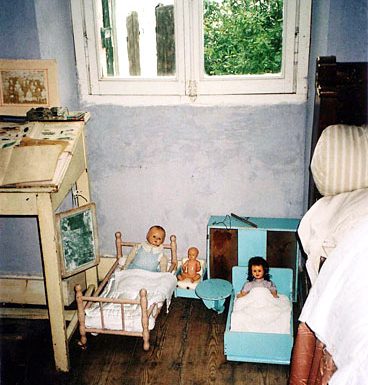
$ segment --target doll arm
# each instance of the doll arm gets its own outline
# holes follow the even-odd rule
[[[126,270],[130,264],[134,259],[136,255],[138,250],[138,246],[134,246],[131,250],[128,255],[125,263],[122,269],[122,270]]]
[[[196,265],[196,272],[199,272],[201,269],[201,263],[199,261],[195,261],[197,262]]]
[[[237,294],[237,298],[243,297],[247,295],[250,291],[250,286],[249,282],[246,282],[239,293]]]
[[[245,296],[250,292],[248,291],[244,291],[243,289],[237,294],[237,298],[240,298]]]
[[[187,273],[188,271],[188,262],[190,261],[187,261],[183,264],[182,269],[184,273]]]
[[[270,281],[271,283],[270,289],[271,293],[272,294],[274,298],[278,298],[279,297],[277,291],[277,289],[275,285],[272,281]]]

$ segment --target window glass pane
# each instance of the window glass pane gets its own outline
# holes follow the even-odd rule
[[[174,0],[101,0],[101,10],[99,18],[101,40],[100,59],[102,70],[102,77],[111,76],[123,78],[137,77],[152,78],[162,76],[175,76],[175,34],[174,11]]]
[[[282,62],[283,0],[204,0],[204,70],[207,75],[236,75],[280,73]]]

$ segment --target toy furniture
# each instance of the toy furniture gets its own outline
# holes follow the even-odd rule
[[[241,289],[246,281],[248,269],[247,267],[236,266],[232,268],[233,286],[234,292],[231,297],[224,338],[224,347],[226,358],[232,361],[257,362],[261,363],[284,364],[289,364],[293,342],[293,318],[291,309],[290,322],[290,331],[288,334],[268,333],[242,332],[235,332],[231,330],[231,316],[233,309],[236,295]],[[287,296],[292,303],[293,295],[293,273],[291,269],[281,268],[270,268],[271,279],[275,284],[279,294],[283,294]]]
[[[203,259],[198,259],[201,265],[201,270],[198,272],[201,276],[200,281],[192,282],[188,279],[183,280],[177,282],[177,286],[175,290],[175,297],[180,297],[198,299],[195,290],[198,284],[205,279],[206,273],[206,261]],[[177,276],[181,273],[181,267],[189,258],[184,258],[178,262]]]
[[[211,279],[205,280],[199,283],[195,290],[196,295],[201,298],[203,302],[207,308],[215,310],[219,314],[224,311],[224,307],[225,299],[231,295],[233,289],[231,284],[227,281],[222,279],[215,279]]]
[[[281,267],[293,269],[293,300],[296,301],[298,285],[298,268],[300,251],[297,242],[296,231],[299,223],[299,219],[293,218],[267,218],[251,217],[246,219],[250,224],[231,215],[224,216],[210,216],[207,228],[207,258],[208,274],[209,278],[221,278],[232,282],[232,268],[235,266],[247,266],[249,258],[256,256],[260,256],[266,259],[270,267]]]
[[[86,333],[112,334],[143,337],[143,350],[149,350],[149,335],[154,326],[155,321],[165,301],[168,309],[172,295],[176,286],[175,270],[177,265],[177,247],[175,234],[170,236],[170,244],[163,244],[164,249],[169,249],[171,258],[168,272],[153,272],[137,269],[121,270],[123,251],[123,247],[133,247],[139,243],[133,242],[126,242],[122,240],[121,232],[116,232],[115,237],[117,259],[93,295],[83,296],[80,286],[76,285],[76,297],[78,308],[79,331],[81,336],[80,341],[81,346],[85,349],[87,342]]]

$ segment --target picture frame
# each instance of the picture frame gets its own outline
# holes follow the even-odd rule
[[[96,217],[96,208],[95,203],[89,203],[80,207],[56,214],[56,226],[58,241],[60,258],[61,272],[62,278],[66,278],[73,275],[90,268],[99,264],[100,256],[99,257],[98,239]]]
[[[24,115],[32,108],[42,107],[48,108],[60,105],[58,92],[57,71],[57,65],[56,60],[14,60],[0,59],[0,114],[5,115]]]

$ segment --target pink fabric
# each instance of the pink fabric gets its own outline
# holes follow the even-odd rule
[[[329,380],[334,372],[336,371],[336,367],[331,356],[325,348],[324,344],[317,339],[311,329],[303,322],[298,325],[298,330],[293,349],[291,364],[291,368],[289,381],[289,385],[327,385]]]

